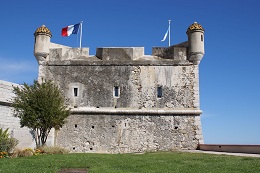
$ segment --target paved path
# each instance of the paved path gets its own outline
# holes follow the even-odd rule
[[[186,152],[201,153],[213,154],[224,155],[231,155],[236,156],[251,157],[260,157],[260,154],[256,154],[242,153],[236,153],[220,152],[210,151],[194,150],[179,150],[182,152]]]

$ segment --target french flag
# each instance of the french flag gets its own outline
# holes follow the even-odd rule
[[[80,23],[74,25],[70,25],[66,27],[62,28],[61,35],[64,36],[70,36],[72,34],[78,34],[79,29],[80,25]]]

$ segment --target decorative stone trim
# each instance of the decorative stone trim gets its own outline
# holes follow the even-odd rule
[[[74,114],[114,114],[127,115],[131,115],[135,114],[142,115],[148,114],[157,115],[165,115],[170,114],[170,115],[174,114],[183,115],[189,115],[193,114],[198,115],[202,114],[202,111],[200,110],[189,109],[175,110],[156,109],[119,109],[101,108],[86,108],[82,107],[80,108],[75,108],[71,109],[71,113]]]

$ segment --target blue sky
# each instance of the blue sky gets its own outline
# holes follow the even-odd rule
[[[202,126],[205,143],[230,144],[260,144],[260,112],[258,108],[260,104],[260,59],[259,55],[260,45],[260,36],[259,31],[260,25],[259,0],[188,0],[184,1],[178,0],[128,0],[79,0],[75,1],[47,0],[43,1],[35,0],[6,0],[0,2],[1,27],[0,50],[0,79],[16,83],[32,83],[37,77],[38,65],[33,55],[34,38],[33,34],[37,28],[44,24],[50,29],[53,35],[52,42],[75,47],[79,46],[77,35],[62,38],[60,34],[62,27],[83,21],[83,32],[82,47],[90,47],[90,54],[94,55],[97,47],[110,47],[117,46],[121,47],[134,46],[145,47],[145,54],[151,54],[151,48],[157,46],[168,46],[168,41],[160,42],[168,28],[168,20],[171,19],[171,36],[172,44],[176,44],[187,40],[186,30],[195,20],[205,28],[205,55],[200,65],[200,97],[202,113]]]

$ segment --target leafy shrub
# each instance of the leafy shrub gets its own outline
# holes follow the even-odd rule
[[[64,154],[69,153],[69,150],[66,149],[61,147],[55,146],[44,146],[39,148],[37,148],[43,152],[41,153],[52,154]]]
[[[0,129],[0,152],[4,152],[3,151],[10,153],[18,143],[18,140],[14,138],[10,137],[9,136],[8,129],[9,131],[8,127],[6,130],[3,130],[1,127]]]
[[[43,146],[45,147],[41,147],[33,150],[32,148],[27,148],[22,150],[20,149],[15,149],[14,152],[13,152],[11,157],[13,158],[20,157],[27,157],[35,155],[38,156],[36,155],[49,154],[64,154],[69,153],[69,151],[61,147],[55,147]]]
[[[27,148],[22,150],[20,149],[15,149],[13,153],[12,152],[12,156],[13,158],[20,157],[26,157],[33,156],[35,154],[34,150],[30,148]]]

